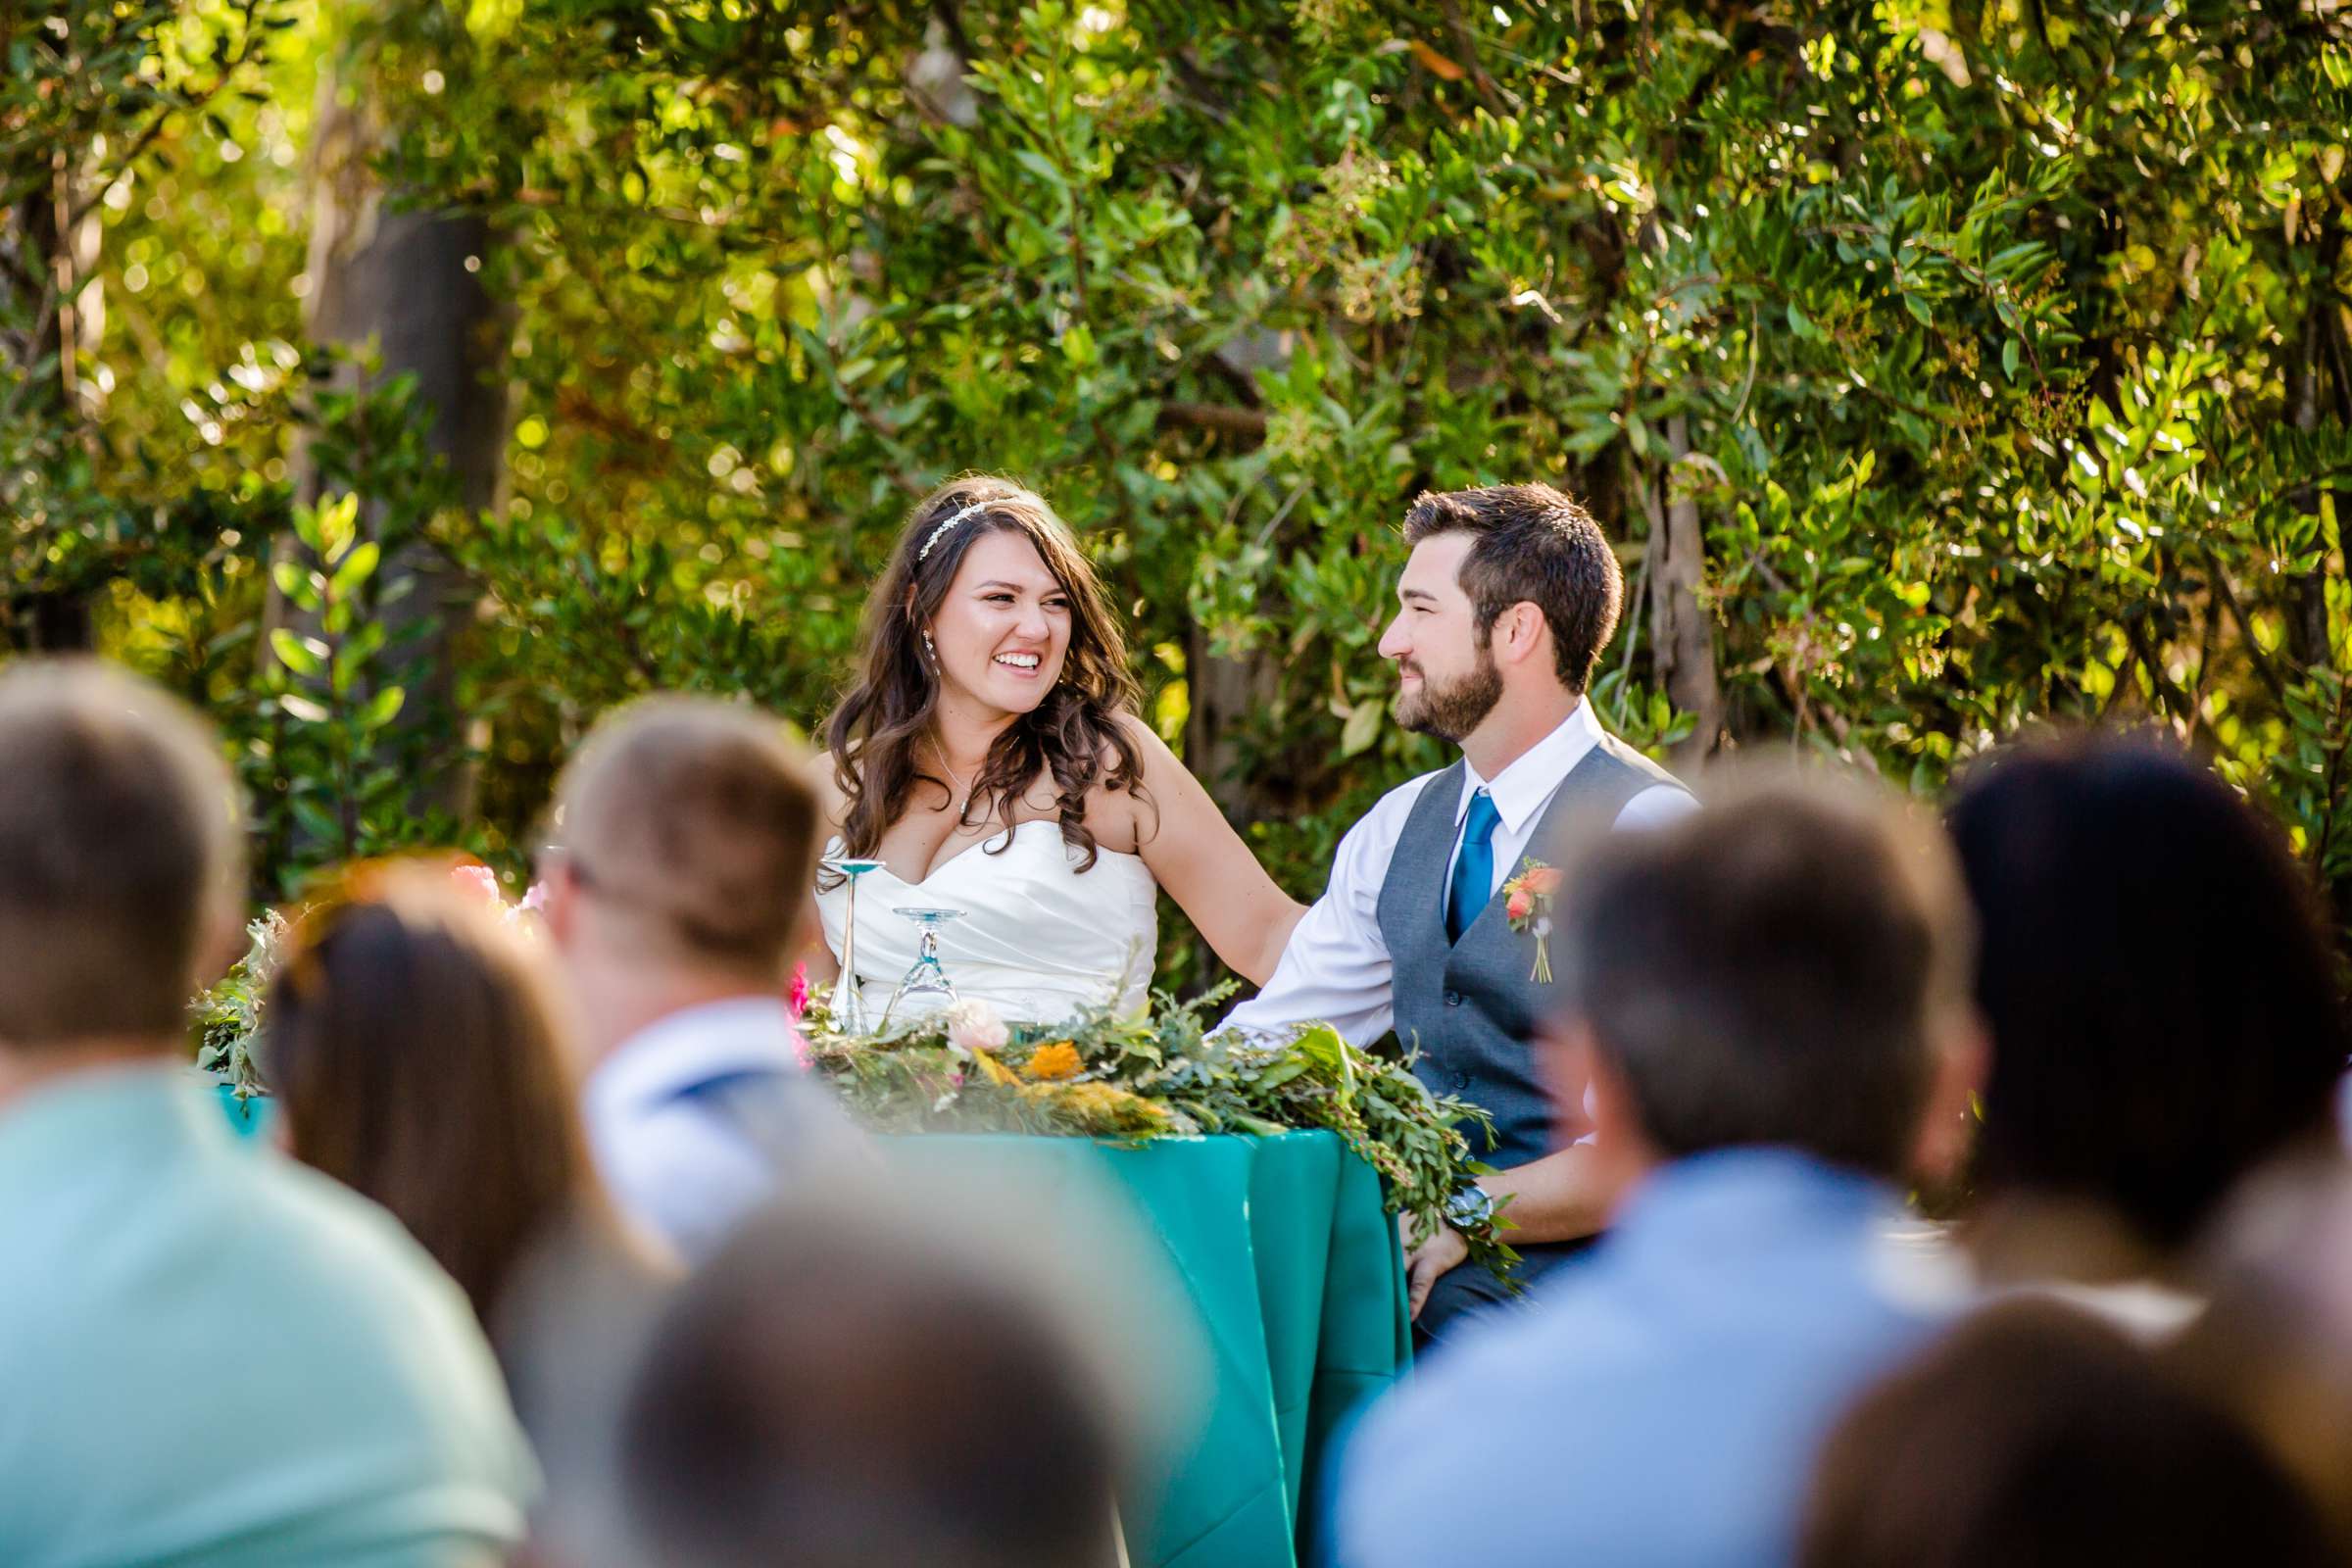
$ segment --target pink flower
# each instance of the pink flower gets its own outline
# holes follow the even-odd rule
[[[960,1052],[1001,1051],[1009,1040],[1009,1029],[985,1002],[972,1000],[956,1003],[943,1015],[950,1044]]]
[[[450,874],[453,882],[469,893],[477,894],[497,906],[504,907],[504,897],[496,875],[486,866],[476,863],[462,863],[452,867]]]
[[[810,997],[810,992],[806,962],[796,964],[787,989],[786,999],[792,1018],[797,1022],[806,1014]]]
[[[535,880],[529,886],[519,903],[518,908],[535,913],[544,913],[547,898],[547,886],[544,880]]]
[[[1506,916],[1513,921],[1524,920],[1533,910],[1533,895],[1525,889],[1511,891],[1506,903]]]
[[[800,1066],[805,1071],[813,1070],[815,1063],[813,1050],[796,1027],[791,1034],[793,1050]]]
[[[1561,882],[1561,873],[1558,868],[1546,865],[1538,865],[1529,869],[1522,880],[1532,893],[1545,896],[1556,895]]]

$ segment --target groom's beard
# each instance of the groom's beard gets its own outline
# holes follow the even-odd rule
[[[1424,674],[1419,689],[1399,695],[1396,717],[1404,728],[1457,744],[1486,718],[1502,696],[1503,679],[1490,650],[1479,647],[1475,669],[1448,685],[1439,685]]]

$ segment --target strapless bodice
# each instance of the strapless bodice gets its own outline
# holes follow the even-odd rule
[[[905,882],[885,865],[858,881],[856,964],[866,1003],[877,1020],[919,953],[920,927],[893,911],[899,907],[950,907],[965,913],[938,928],[939,958],[959,998],[985,1000],[1008,1022],[1052,1023],[1109,1002],[1124,1013],[1146,1004],[1156,952],[1156,881],[1138,856],[1099,849],[1093,868],[1080,872],[1081,855],[1063,842],[1057,821],[1027,821],[957,852],[919,882]],[[844,946],[850,904],[847,886],[837,886],[816,897],[826,942],[838,960]],[[828,857],[840,853],[837,839],[826,847]]]

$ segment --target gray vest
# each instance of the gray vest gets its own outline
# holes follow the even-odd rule
[[[1434,1095],[1454,1094],[1489,1112],[1494,1124],[1492,1145],[1471,1131],[1471,1155],[1500,1169],[1524,1164],[1551,1151],[1553,1110],[1531,1047],[1534,1031],[1554,1004],[1550,987],[1534,982],[1535,938],[1511,929],[1499,892],[1481,910],[1456,943],[1448,943],[1443,913],[1466,764],[1459,763],[1432,777],[1413,805],[1381,889],[1376,915],[1393,963],[1393,1008],[1396,1034],[1407,1050],[1419,1052],[1415,1071]],[[1527,855],[1544,858],[1567,822],[1588,811],[1611,821],[1635,796],[1655,785],[1679,782],[1632,748],[1606,735],[1565,777],[1529,841]]]

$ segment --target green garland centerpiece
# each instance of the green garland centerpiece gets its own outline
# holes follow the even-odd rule
[[[1458,1098],[1433,1096],[1404,1063],[1360,1051],[1325,1023],[1297,1027],[1285,1041],[1210,1033],[1204,1019],[1231,987],[1186,1004],[1157,993],[1149,1012],[1123,1017],[1106,1004],[1048,1027],[1007,1024],[983,1003],[968,1001],[865,1037],[835,1032],[825,999],[814,1000],[801,1020],[812,1069],[828,1081],[861,1122],[877,1132],[979,1131],[1087,1137],[1127,1144],[1218,1133],[1267,1134],[1325,1129],[1381,1174],[1390,1212],[1407,1215],[1414,1242],[1447,1221],[1447,1201],[1479,1173],[1462,1127],[1492,1128],[1486,1113]],[[1472,1260],[1502,1276],[1518,1258],[1497,1233],[1508,1225],[1496,1211],[1463,1229]]]
[[[197,998],[190,1007],[197,1034],[195,1064],[223,1083],[240,1102],[268,1093],[254,1056],[267,992],[292,931],[284,916],[273,910],[248,923],[249,949],[225,977]]]
[[[1205,1020],[1231,990],[1230,985],[1187,1004],[1157,993],[1148,1013],[1124,1016],[1104,1005],[1049,1028],[1006,1024],[982,1003],[966,1002],[865,1037],[835,1031],[825,996],[797,975],[787,996],[809,1049],[809,1062],[863,1124],[878,1132],[977,1131],[1093,1138],[1122,1144],[1221,1133],[1267,1135],[1326,1129],[1381,1175],[1388,1210],[1407,1216],[1415,1245],[1448,1221],[1464,1234],[1472,1260],[1504,1277],[1518,1256],[1497,1234],[1510,1226],[1500,1207],[1480,1215],[1448,1202],[1487,1167],[1473,1160],[1464,1128],[1493,1131],[1486,1112],[1456,1097],[1433,1097],[1405,1063],[1360,1051],[1324,1023],[1296,1028],[1282,1041],[1211,1032]],[[267,990],[291,935],[287,919],[273,912],[250,925],[251,948],[227,977],[194,1002],[198,1062],[240,1099],[269,1092],[254,1056]],[[468,888],[478,880],[470,866],[459,868]],[[512,914],[527,916],[531,899]]]

